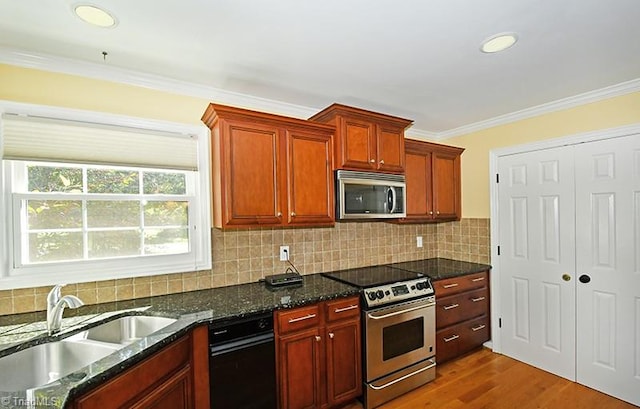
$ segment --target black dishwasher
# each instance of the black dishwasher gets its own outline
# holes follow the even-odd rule
[[[212,409],[276,409],[275,348],[272,313],[256,315],[240,319],[211,324],[209,328],[210,374],[210,400]]]

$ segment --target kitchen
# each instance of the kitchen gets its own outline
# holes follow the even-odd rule
[[[284,265],[273,251],[281,245],[291,245],[291,259],[299,270],[307,274],[436,257],[491,264],[489,209],[490,200],[488,152],[493,149],[588,131],[615,127],[638,122],[638,94],[631,85],[628,92],[576,106],[568,105],[563,109],[534,117],[471,132],[441,142],[466,148],[462,161],[463,217],[461,221],[438,224],[397,225],[375,222],[339,223],[333,228],[270,229],[243,231],[223,231],[212,229],[212,270],[69,284],[64,293],[75,293],[88,304],[122,300],[253,282],[265,275],[282,273]],[[197,124],[210,98],[190,97],[98,79],[91,79],[72,71],[63,73],[45,68],[28,68],[11,58],[16,56],[9,52],[0,68],[3,80],[0,99],[32,104],[75,108],[152,119]],[[42,310],[50,285],[26,289],[4,290],[0,293],[2,315]],[[416,237],[423,237],[423,247],[416,247]],[[102,95],[98,101],[91,95]]]

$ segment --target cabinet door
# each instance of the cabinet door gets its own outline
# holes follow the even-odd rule
[[[282,224],[282,210],[280,206],[280,180],[278,172],[279,156],[279,129],[257,123],[225,121],[223,125],[222,138],[224,165],[223,171],[225,196],[222,203],[226,226],[241,226],[265,224]]]
[[[407,214],[406,220],[419,221],[429,221],[433,219],[432,198],[431,153],[415,153],[407,152],[405,157],[406,161],[405,178],[406,176]]]
[[[299,225],[310,224],[318,225],[323,224],[332,225],[335,221],[333,199],[334,184],[332,168],[332,156],[333,148],[331,135],[297,131],[287,131],[286,137],[288,210],[287,220],[289,224]]]
[[[321,404],[322,373],[321,364],[324,358],[322,354],[323,349],[321,332],[318,328],[313,328],[278,339],[279,349],[280,405],[281,409],[294,409],[319,408]]]
[[[442,152],[434,151],[432,155],[433,194],[435,218],[439,220],[459,220],[461,212],[461,193],[460,170],[460,156],[453,154]]]
[[[170,378],[138,402],[131,405],[131,409],[189,409],[194,407],[191,393],[192,389],[191,367],[186,367]]]
[[[377,169],[375,146],[376,131],[373,123],[352,118],[343,118],[340,120],[339,145],[337,148],[337,166],[341,168],[349,168],[365,170],[372,170]]]
[[[325,331],[327,368],[327,399],[330,406],[349,401],[359,396],[362,390],[361,365],[361,348],[360,321],[356,319],[327,326]]]
[[[377,135],[376,142],[376,150],[377,170],[401,173],[405,171],[404,129],[385,125],[377,125],[376,130]]]

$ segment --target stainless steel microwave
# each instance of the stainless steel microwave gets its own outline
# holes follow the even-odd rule
[[[336,212],[338,220],[355,219],[401,218],[406,216],[406,185],[404,175],[384,174],[380,173],[337,170],[336,175]]]

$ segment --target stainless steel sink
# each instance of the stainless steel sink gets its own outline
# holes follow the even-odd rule
[[[0,391],[15,391],[28,389],[47,384],[72,373],[116,351],[120,346],[100,345],[63,340],[35,346],[0,358]]]
[[[81,336],[88,340],[124,345],[129,344],[147,336],[177,321],[176,319],[162,317],[148,316],[125,316],[105,323],[83,332]]]
[[[150,316],[124,316],[73,335],[62,340],[39,345],[0,358],[0,391],[10,392],[29,389],[45,385],[75,372],[97,361],[135,341],[145,337],[177,321],[176,319]],[[81,380],[84,374],[79,371],[77,380]]]

